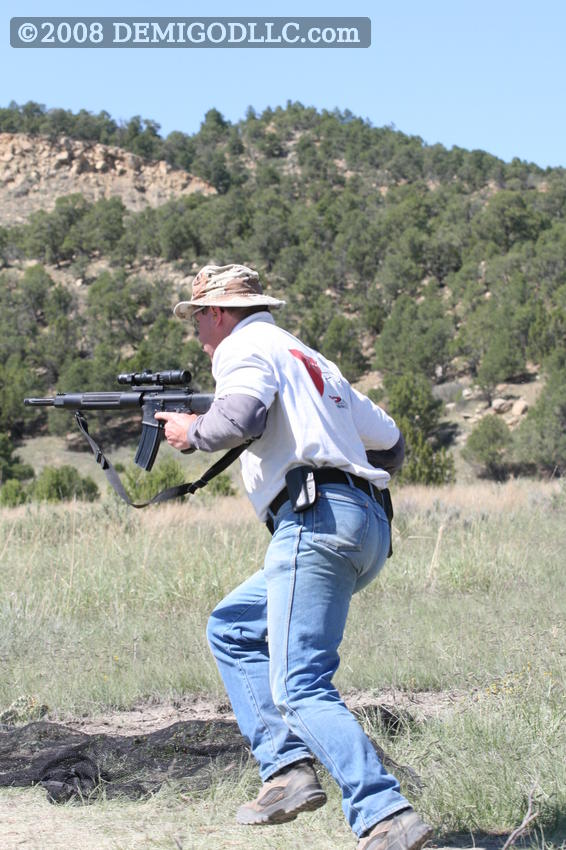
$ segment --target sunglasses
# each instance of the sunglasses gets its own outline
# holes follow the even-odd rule
[[[197,314],[201,313],[208,309],[208,306],[199,307],[192,312],[191,318],[195,329],[198,334],[199,328],[199,323],[196,318]]]

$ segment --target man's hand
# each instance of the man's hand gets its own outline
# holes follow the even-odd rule
[[[165,422],[164,430],[164,434],[167,441],[171,446],[181,451],[192,448],[192,445],[187,438],[189,428],[194,421],[198,418],[198,414],[193,414],[161,411],[154,414],[155,418]]]

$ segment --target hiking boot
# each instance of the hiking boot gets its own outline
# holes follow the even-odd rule
[[[325,804],[327,798],[318,781],[314,768],[310,762],[304,761],[293,764],[274,775],[264,783],[257,798],[239,808],[236,816],[238,823],[247,825],[276,824],[294,820],[299,813],[316,809]]]
[[[433,834],[432,828],[425,823],[421,819],[412,808],[408,808],[375,825],[366,836],[362,837],[358,843],[357,850],[418,850]]]

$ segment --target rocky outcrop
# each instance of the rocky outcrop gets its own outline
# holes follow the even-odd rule
[[[523,416],[528,412],[529,406],[525,399],[520,398],[514,402],[511,411],[514,416],[519,417]]]
[[[499,414],[503,414],[508,412],[513,407],[513,402],[511,399],[499,398],[495,398],[492,402],[491,407],[495,413]]]
[[[148,161],[121,148],[60,137],[55,140],[40,136],[0,133],[0,224],[6,226],[24,222],[31,213],[40,209],[52,210],[58,197],[80,192],[89,202],[118,195],[128,209],[138,211],[148,206],[159,206],[174,196],[196,193],[215,194],[216,190],[204,181],[185,171],[173,168],[165,162]]]

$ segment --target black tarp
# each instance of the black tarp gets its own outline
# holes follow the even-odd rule
[[[102,793],[109,797],[123,796],[138,798],[154,793],[167,781],[181,781],[187,788],[202,789],[212,784],[220,778],[237,772],[250,759],[249,750],[234,721],[208,720],[191,720],[175,723],[163,729],[145,734],[128,735],[86,734],[60,724],[44,721],[33,722],[21,727],[0,726],[0,787],[43,786],[51,802],[65,802],[73,798],[87,800]],[[373,742],[385,766],[418,791],[420,780],[411,768],[397,765]]]

